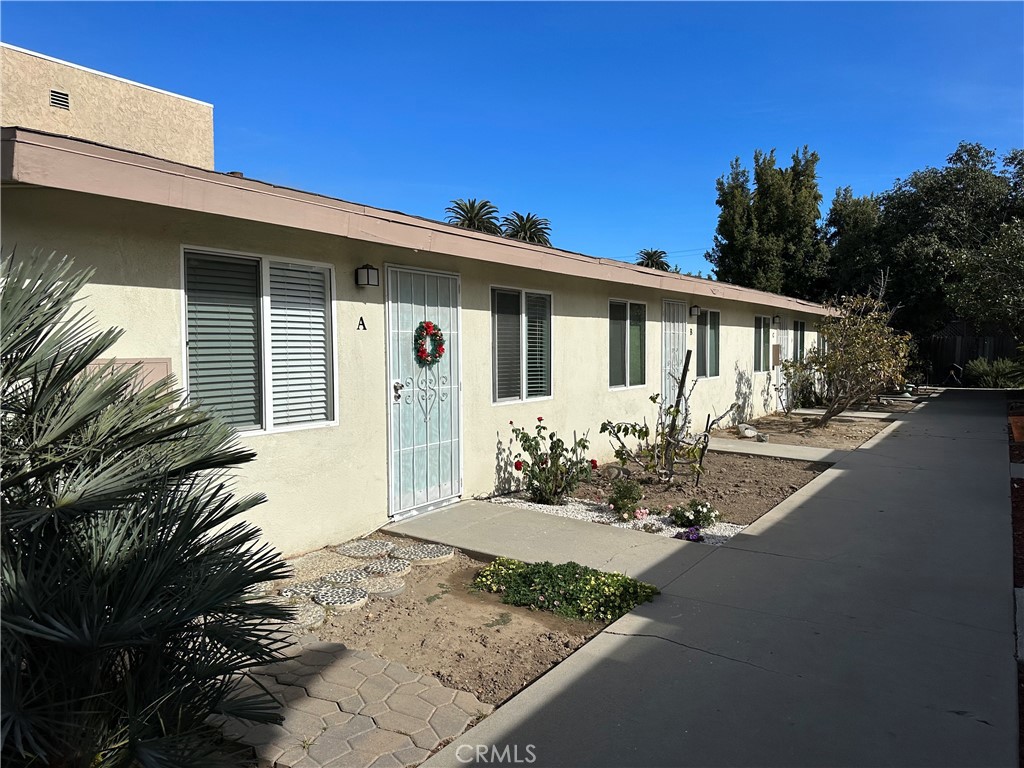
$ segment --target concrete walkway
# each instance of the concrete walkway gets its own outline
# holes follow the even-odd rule
[[[625,617],[424,764],[431,767],[520,762],[540,766],[1011,766],[1017,764],[1016,681],[1004,395],[949,391],[853,452],[722,547],[680,543],[659,555],[629,539],[614,553],[621,565],[635,552],[639,560],[627,572],[656,574],[663,594]],[[485,529],[472,531],[477,551],[533,553],[531,559],[585,560],[589,539],[565,540],[576,528],[534,530],[535,517],[510,510],[488,544]],[[415,535],[430,538],[430,520],[439,527],[457,508],[422,517]],[[632,533],[593,525],[618,538]]]
[[[849,454],[851,450],[824,448],[812,446],[791,445],[771,442],[759,443],[750,439],[711,438],[709,442],[709,449],[713,451],[760,456],[768,456],[778,458],[816,462],[836,463]]]

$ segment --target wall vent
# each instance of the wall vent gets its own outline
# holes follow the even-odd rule
[[[51,107],[70,110],[70,98],[68,93],[51,89],[49,101]]]

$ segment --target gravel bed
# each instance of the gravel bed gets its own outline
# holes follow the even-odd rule
[[[524,494],[512,494],[487,498],[487,502],[518,507],[543,512],[548,514],[634,530],[643,531],[643,524],[654,522],[661,524],[663,530],[646,532],[671,538],[677,533],[686,530],[675,525],[669,516],[650,515],[644,520],[623,521],[603,504],[591,501],[569,498],[565,504],[559,506],[538,504],[528,500]],[[724,522],[719,522],[709,527],[701,529],[705,544],[720,545],[747,527]]]

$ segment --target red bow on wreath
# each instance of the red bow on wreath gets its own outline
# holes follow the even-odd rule
[[[430,321],[424,321],[419,324],[414,335],[414,347],[417,360],[421,366],[429,366],[439,361],[445,352],[445,341],[441,328]],[[431,349],[427,349],[427,338],[431,339]]]

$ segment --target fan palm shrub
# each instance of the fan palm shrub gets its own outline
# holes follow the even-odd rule
[[[498,219],[498,208],[488,200],[467,199],[469,200],[458,199],[453,201],[445,210],[447,223],[460,227],[495,235],[501,235],[502,231]]]
[[[539,217],[532,213],[521,214],[514,211],[504,217],[502,223],[502,231],[505,237],[516,239],[527,242],[550,246],[550,223],[548,219]]]
[[[637,254],[637,258],[636,265],[661,271],[670,271],[670,266],[667,260],[667,252],[660,249],[641,249]]]
[[[0,362],[2,501],[0,589],[2,616],[2,755],[5,765],[44,765],[77,768],[101,766],[205,766],[237,763],[239,756],[219,745],[210,715],[232,716],[258,722],[279,721],[277,701],[245,680],[247,668],[278,659],[286,637],[277,631],[288,610],[246,593],[253,585],[288,575],[281,557],[258,539],[259,530],[236,517],[264,500],[262,496],[233,497],[229,471],[255,456],[237,445],[231,428],[183,400],[170,377],[147,387],[139,384],[139,368],[98,362],[122,333],[118,330],[96,330],[74,297],[89,278],[66,258],[10,255],[0,263]]]

